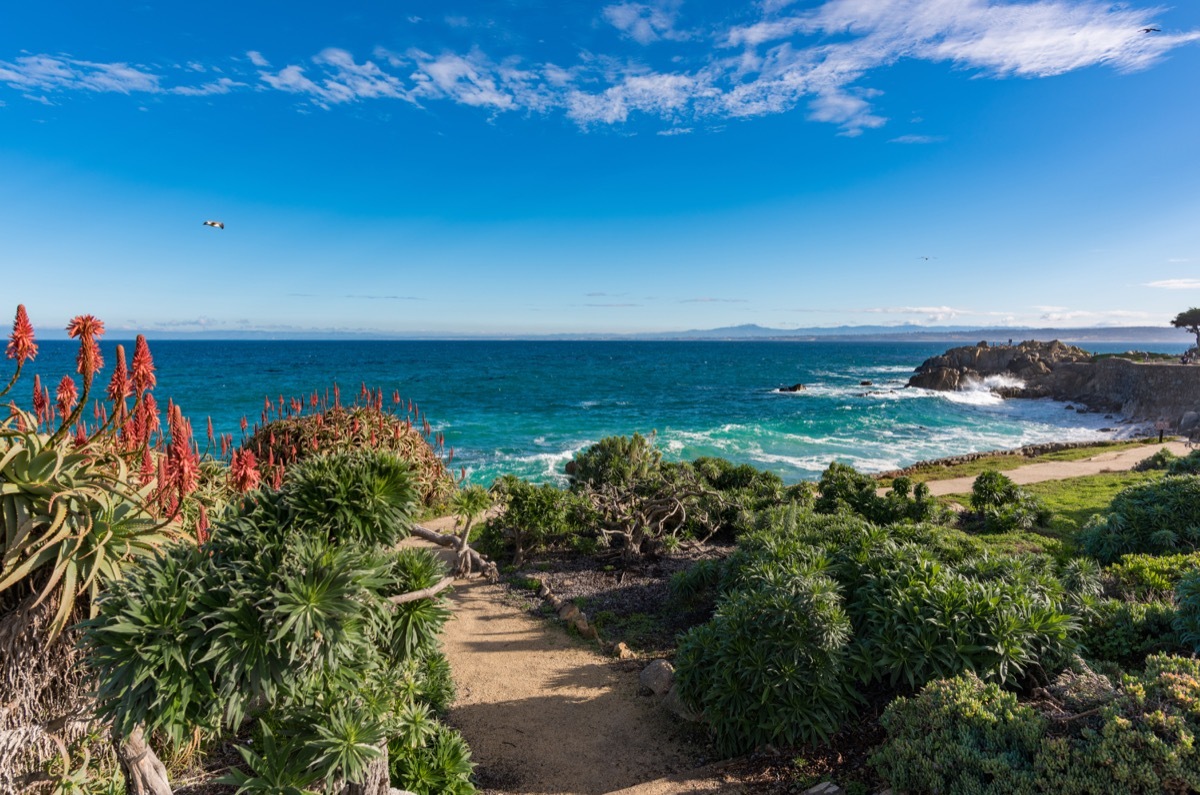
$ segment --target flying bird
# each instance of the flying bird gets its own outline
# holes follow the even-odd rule
[[[928,261],[932,259],[937,259],[936,257],[926,256],[919,256],[918,258],[923,260]]]
[[[1161,32],[1161,29],[1154,27],[1143,28],[1140,32],[1144,34],[1152,33],[1157,32]]]
[[[204,220],[203,225],[223,230],[225,226],[223,222],[211,220]]]

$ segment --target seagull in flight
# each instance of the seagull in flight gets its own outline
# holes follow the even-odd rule
[[[1161,29],[1154,27],[1148,27],[1140,30],[1141,33],[1146,34],[1158,32],[1161,32]]]
[[[936,257],[928,256],[920,256],[917,258],[927,261],[934,259],[938,259]]]
[[[204,220],[203,225],[223,230],[225,226],[223,222],[211,220]]]

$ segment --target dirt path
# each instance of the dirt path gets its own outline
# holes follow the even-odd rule
[[[696,756],[702,749],[687,745],[673,716],[658,706],[657,699],[639,693],[638,674],[643,663],[617,661],[601,655],[594,645],[570,636],[558,625],[528,616],[501,587],[478,580],[458,582],[450,599],[455,617],[444,627],[443,644],[459,693],[447,720],[462,732],[471,748],[483,793],[562,793],[589,795],[619,791],[640,795],[722,791],[722,780],[706,771],[686,773],[699,765]],[[444,532],[449,521],[423,523]]]
[[[1191,450],[1182,442],[1165,442],[1161,444],[1146,445],[1115,452],[1101,453],[1089,458],[1073,461],[1059,461],[1030,464],[1002,472],[1019,485],[1099,474],[1106,471],[1126,471],[1165,446],[1177,456],[1187,455]],[[936,496],[967,493],[971,491],[976,476],[970,476],[950,479],[926,481],[931,493]]]

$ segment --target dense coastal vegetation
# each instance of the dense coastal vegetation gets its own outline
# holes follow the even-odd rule
[[[242,440],[210,433],[201,449],[180,406],[170,402],[161,421],[150,349],[140,336],[129,364],[120,346],[105,389],[100,389],[102,322],[85,314],[67,328],[80,345],[75,370],[52,390],[35,377],[29,412],[12,403],[0,430],[4,552],[0,580],[0,637],[11,650],[1,670],[0,785],[17,791],[165,793],[182,777],[219,778],[229,792],[473,792],[472,763],[464,738],[442,721],[453,700],[452,674],[437,644],[453,576],[429,551],[395,548],[421,517],[451,512],[462,517],[455,535],[437,539],[457,552],[461,572],[490,557],[511,589],[527,594],[559,569],[657,581],[633,607],[599,591],[576,598],[596,638],[675,662],[675,696],[720,757],[786,751],[794,783],[813,774],[805,760],[846,755],[831,775],[862,793],[887,784],[908,792],[1184,792],[1200,788],[1200,666],[1200,453],[1151,455],[1136,473],[1018,487],[1004,472],[1012,456],[968,462],[940,474],[973,476],[970,494],[934,497],[929,466],[881,480],[832,462],[817,483],[788,484],[773,474],[717,458],[666,461],[651,436],[608,437],[573,457],[563,487],[502,476],[489,489],[461,484],[448,470],[453,457],[416,404],[365,386],[347,403],[337,387],[301,398],[266,400],[256,424],[244,419]],[[21,306],[6,351],[15,368],[3,396],[13,391],[38,348]]]

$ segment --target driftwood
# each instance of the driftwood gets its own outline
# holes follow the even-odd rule
[[[452,575],[444,578],[440,581],[432,586],[419,590],[396,595],[389,598],[389,602],[394,605],[404,604],[433,596],[439,593],[452,585],[456,577]]]
[[[456,550],[458,557],[458,566],[455,573],[461,576],[467,576],[475,570],[493,580],[498,578],[498,571],[495,564],[470,547],[465,538],[454,535],[445,535],[419,525],[415,525],[410,529],[413,535],[441,546]]]
[[[139,725],[127,737],[113,736],[113,742],[124,776],[127,795],[172,795],[172,789],[169,783],[165,766],[146,742],[143,727]]]

